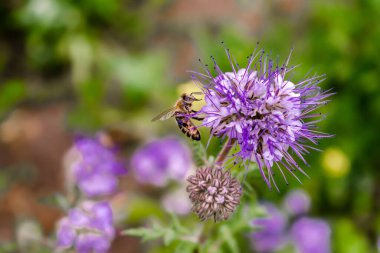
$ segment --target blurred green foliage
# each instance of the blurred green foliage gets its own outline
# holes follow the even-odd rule
[[[24,98],[26,93],[25,86],[26,85],[22,82],[24,81],[14,80],[10,80],[6,82],[0,87],[0,114],[3,114],[10,110],[15,104],[18,101]]]
[[[306,1],[306,7],[300,11],[301,17],[294,18],[291,14],[281,13],[274,7],[276,0],[266,3],[269,13],[263,23],[262,31],[246,31],[227,21],[216,24],[177,25],[162,21],[163,14],[175,1],[148,0],[144,1],[98,0],[30,0],[26,1],[1,1],[0,6],[0,114],[3,118],[16,105],[26,102],[39,103],[62,98],[75,105],[68,118],[70,126],[76,129],[95,130],[106,125],[123,122],[138,126],[145,125],[158,111],[172,105],[177,95],[175,85],[190,78],[190,73],[173,74],[179,56],[174,53],[172,46],[186,39],[196,51],[192,56],[193,68],[198,69],[197,58],[209,63],[209,56],[213,55],[223,69],[228,69],[228,62],[219,41],[224,41],[242,67],[246,61],[246,57],[255,46],[257,40],[274,57],[280,55],[280,62],[284,61],[293,45],[294,49],[291,64],[301,64],[294,70],[294,78],[299,80],[311,69],[311,73],[327,73],[327,79],[322,84],[324,89],[332,88],[336,94],[322,112],[327,114],[327,119],[319,124],[322,130],[335,135],[334,139],[325,140],[321,142],[322,150],[333,146],[348,160],[349,168],[338,177],[330,169],[342,169],[338,166],[328,164],[337,157],[314,154],[309,156],[311,180],[303,178],[304,187],[313,196],[313,214],[327,218],[333,225],[333,236],[334,252],[374,252],[376,239],[380,232],[380,205],[380,24],[380,0],[329,1],[325,0]],[[268,200],[278,200],[287,192],[284,185],[280,194],[269,192],[258,176],[250,179],[259,196]],[[160,126],[149,125],[144,127],[154,132],[166,133],[176,131],[173,123],[168,129],[155,129]],[[209,152],[214,153],[221,143],[213,141]],[[290,187],[299,186],[292,178]],[[228,244],[233,253],[236,249],[234,244]],[[327,167],[321,162],[324,158],[327,162]]]

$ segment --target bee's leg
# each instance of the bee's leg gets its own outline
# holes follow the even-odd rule
[[[194,116],[195,117],[190,117],[195,120],[201,121],[205,118],[204,117]],[[192,113],[197,113],[197,111],[193,110],[192,109]]]

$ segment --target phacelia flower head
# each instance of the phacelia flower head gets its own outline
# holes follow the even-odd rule
[[[72,167],[76,183],[82,191],[89,197],[104,196],[112,193],[117,189],[118,181],[118,176],[125,174],[126,170],[123,162],[118,159],[114,150],[103,145],[98,139],[94,138],[80,137],[75,140],[75,149],[79,155],[77,160],[73,163]]]
[[[210,128],[212,135],[219,137],[228,137],[236,140],[240,147],[236,157],[246,162],[255,161],[258,165],[265,181],[271,189],[272,181],[277,188],[273,178],[274,171],[278,168],[284,178],[283,167],[295,176],[293,171],[299,170],[305,174],[291,155],[293,153],[306,163],[303,157],[310,147],[306,141],[316,144],[318,139],[329,136],[315,130],[314,123],[319,120],[309,120],[310,118],[321,117],[319,113],[313,112],[326,102],[326,98],[332,94],[321,90],[317,85],[323,80],[325,76],[312,76],[298,82],[290,81],[289,73],[293,68],[288,67],[289,57],[282,66],[278,66],[261,51],[256,50],[248,59],[246,67],[242,68],[232,62],[228,49],[227,54],[231,64],[231,72],[225,72],[220,69],[213,57],[215,76],[206,66],[205,73],[194,73],[193,78],[202,85],[206,104],[198,113],[204,115],[203,126]]]
[[[242,191],[240,184],[237,179],[232,177],[230,171],[224,171],[220,168],[212,168],[206,167],[197,169],[196,175],[189,176],[187,180],[189,184],[187,187],[187,192],[189,193],[189,197],[193,205],[192,211],[195,212],[202,221],[207,219],[213,217],[215,221],[227,220],[235,210],[239,204]]]
[[[271,204],[265,204],[264,206],[267,212],[266,217],[258,218],[254,219],[252,223],[254,227],[257,227],[257,231],[256,231],[251,234],[252,240],[252,245],[255,250],[260,253],[272,252],[281,247],[286,241],[285,231],[286,231],[287,220],[285,216],[275,205]]]
[[[158,186],[163,186],[171,179],[179,181],[184,180],[187,173],[192,167],[191,156],[190,150],[181,142],[177,138],[169,137],[150,142],[134,153],[131,163],[137,180],[143,183],[149,183]]]
[[[314,219],[305,217],[298,220],[294,223],[291,229],[291,235],[298,253],[327,253],[331,252],[330,247],[330,241],[331,231],[330,227],[326,221],[319,219]]]
[[[62,218],[58,223],[57,230],[57,251],[74,248],[79,253],[90,253],[94,252],[101,253],[106,253],[110,247],[112,241],[115,235],[115,230],[113,226],[111,208],[107,202],[101,202],[99,203],[87,201],[81,204],[81,205],[70,210],[67,217]]]

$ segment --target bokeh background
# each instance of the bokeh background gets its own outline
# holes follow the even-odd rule
[[[127,160],[140,145],[156,138],[175,134],[190,146],[190,142],[183,137],[174,122],[150,123],[151,118],[171,105],[181,92],[191,89],[189,70],[200,70],[199,57],[207,64],[212,54],[226,71],[228,63],[220,42],[224,41],[242,67],[257,41],[275,58],[284,61],[293,47],[291,65],[299,65],[294,72],[294,79],[301,78],[308,73],[326,73],[327,77],[322,86],[335,92],[331,102],[321,110],[327,118],[319,124],[321,130],[335,134],[334,138],[320,141],[323,152],[315,152],[307,157],[312,167],[306,169],[312,179],[302,178],[302,185],[292,179],[289,187],[279,181],[280,193],[269,191],[259,176],[252,183],[258,198],[278,203],[290,189],[301,188],[308,192],[312,199],[311,215],[328,221],[332,229],[332,252],[344,253],[377,252],[376,244],[380,233],[380,1],[376,0],[206,0],[7,0],[0,2],[0,252],[21,252],[16,240],[20,240],[20,229],[27,219],[39,224],[43,237],[52,238],[55,222],[63,213],[46,199],[52,194],[65,191],[63,158],[76,133],[94,134],[102,130],[107,131],[121,146]],[[128,173],[121,185],[127,195],[120,199],[134,199],[127,192],[135,192],[136,210],[130,212],[124,227],[143,223],[148,216],[162,215],[158,203],[157,191],[153,186],[137,184],[132,173]],[[116,238],[111,252],[144,252],[148,249],[135,237]],[[213,141],[210,148],[211,155],[220,148],[220,143]],[[202,136],[208,136],[207,131],[202,130]],[[146,211],[147,205],[153,213]]]

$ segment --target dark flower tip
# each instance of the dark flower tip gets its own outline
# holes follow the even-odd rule
[[[202,221],[213,217],[214,221],[218,221],[227,220],[235,210],[238,205],[239,205],[242,192],[241,186],[237,179],[232,177],[230,171],[224,171],[220,168],[212,168],[207,167],[198,169],[195,175],[189,176],[187,180],[189,184],[187,187],[187,192],[189,193],[189,197],[193,205],[192,211],[195,212]]]

